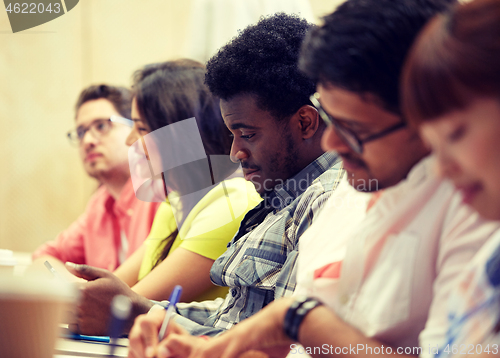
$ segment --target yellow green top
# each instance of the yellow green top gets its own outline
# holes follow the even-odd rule
[[[260,202],[261,198],[256,191],[253,184],[241,178],[232,178],[219,183],[202,198],[189,213],[172,245],[170,252],[180,247],[211,259],[215,260],[226,251],[227,244],[234,237],[245,214]],[[146,241],[146,249],[138,277],[140,281],[152,270],[157,250],[163,239],[169,236],[177,228],[174,216],[173,209],[168,201],[161,204],[157,212],[149,235]],[[196,301],[212,300],[218,297],[225,297],[228,291],[228,287],[215,286],[197,297]]]

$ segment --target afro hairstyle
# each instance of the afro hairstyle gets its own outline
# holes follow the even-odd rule
[[[298,70],[298,61],[301,45],[307,32],[314,26],[297,16],[279,13],[268,17],[261,18],[257,24],[247,27],[221,49],[208,61],[205,82],[213,94],[224,100],[229,100],[237,95],[248,94],[256,96],[257,104],[260,109],[268,111],[275,119],[280,120],[291,117],[302,105],[310,104],[309,97],[315,90],[315,83]]]

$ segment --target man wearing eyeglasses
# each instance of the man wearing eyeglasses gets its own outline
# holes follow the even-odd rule
[[[128,146],[124,143],[131,129],[126,126],[109,121],[112,114],[129,118],[131,109],[131,92],[126,88],[102,85],[88,87],[82,91],[76,104],[75,129],[68,132],[69,141],[77,147],[86,172],[100,183],[100,186],[91,198],[84,213],[55,239],[44,244],[34,252],[33,259],[38,262],[48,260],[57,266],[64,267],[59,261],[85,264],[110,270],[114,270],[140,246],[149,233],[155,213],[159,203],[148,203],[139,201],[135,196],[130,177],[128,158]]]

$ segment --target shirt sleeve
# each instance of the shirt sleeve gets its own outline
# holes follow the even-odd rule
[[[93,194],[88,203],[84,212],[67,229],[62,232],[53,240],[42,245],[33,253],[32,258],[34,260],[41,256],[47,255],[52,256],[64,262],[72,262],[78,264],[86,264],[85,242],[86,236],[88,236],[91,213],[101,206],[105,191],[104,187],[101,187]]]
[[[87,212],[85,212],[65,230],[58,235],[55,239],[42,245],[33,253],[32,258],[34,260],[42,256],[47,255],[52,256],[64,262],[68,261],[79,264],[85,264],[84,236],[85,236],[88,218]]]
[[[296,241],[296,244],[291,244],[291,249],[288,254],[276,282],[275,299],[291,296],[294,292],[296,287],[298,251],[299,247],[298,240],[310,226],[319,213],[321,208],[323,207],[332,193],[332,191],[322,191],[318,194],[305,199],[301,205],[306,205],[306,213],[300,217],[296,228],[293,230],[295,239],[292,238],[292,242]],[[295,211],[298,213],[304,212],[299,208]]]
[[[224,332],[225,330],[204,325],[204,322],[213,314],[215,314],[224,301],[223,297],[218,299],[201,302],[181,303],[176,304],[176,314],[174,314],[175,322],[184,328],[192,335],[199,336],[204,335],[212,337]],[[166,308],[168,305],[168,301],[163,301],[159,303]]]

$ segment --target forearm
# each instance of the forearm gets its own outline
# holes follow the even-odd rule
[[[132,287],[133,291],[150,299],[159,301],[167,299],[176,285],[181,285],[183,289],[181,300],[183,302],[190,302],[197,299],[199,295],[211,288],[214,287],[210,280],[209,272],[214,260],[208,258],[180,247],[171,253],[145,277]]]
[[[137,316],[148,313],[151,308],[155,303],[151,301],[146,298],[139,295],[134,295],[130,298],[132,302],[132,314],[128,321],[124,331],[126,333],[128,333],[132,327]]]
[[[74,222],[66,229],[57,235],[57,237],[44,243],[36,249],[32,255],[33,260],[39,259],[43,256],[51,256],[63,262],[63,263],[68,261],[73,263],[82,264],[86,263],[84,243],[87,236],[87,211]]]
[[[61,256],[59,251],[55,240],[51,241],[46,242],[37,248],[32,254],[32,260],[34,261],[42,257],[47,256],[54,257],[60,260],[61,260]]]
[[[129,258],[113,272],[116,276],[126,283],[130,287],[134,286],[138,280],[138,276],[140,268],[144,255],[146,247],[144,243],[140,248],[135,251]]]
[[[397,348],[385,345],[374,339],[366,337],[356,329],[343,321],[331,310],[324,306],[320,306],[308,312],[299,328],[299,341],[313,357],[335,357],[358,358],[375,358],[399,356],[405,358],[416,357],[397,353]]]

